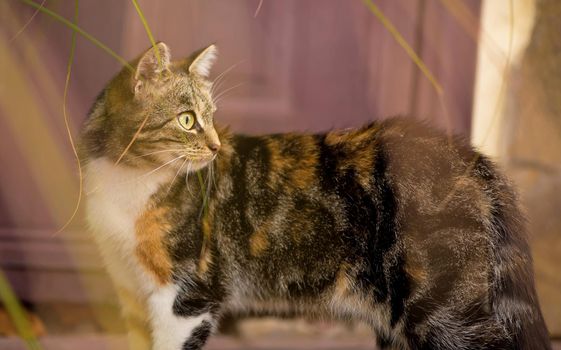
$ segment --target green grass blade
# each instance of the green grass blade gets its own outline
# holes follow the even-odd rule
[[[137,1],[138,0],[131,0],[137,12],[146,32],[151,43],[154,49],[158,63],[161,69],[163,69],[161,57],[151,30],[145,17]]]
[[[33,333],[29,322],[22,307],[3,272],[0,269],[0,298],[16,328],[20,336],[25,342],[28,349],[33,350],[41,350],[42,348],[39,342]]]
[[[411,47],[393,24],[372,0],[363,0],[363,2],[368,8],[377,18],[386,29],[390,33],[411,59],[435,88],[436,92],[440,95],[443,93],[443,89],[441,85],[422,60]]]
[[[134,68],[123,58],[97,39],[70,21],[61,16],[49,9],[38,4],[33,1],[29,0],[19,0],[28,5],[49,16],[55,20],[63,24],[88,40],[114,58],[118,61],[125,67],[134,73]]]
[[[147,33],[150,41],[155,52],[159,67],[163,70],[162,62],[159,50],[154,39],[151,31],[142,11],[139,6],[136,0],[132,0],[133,3]],[[119,164],[122,159],[126,154],[137,138],[148,120],[149,115],[147,115],[133,136],[131,140],[117,160],[115,164]]]
[[[203,209],[203,216],[206,216],[207,212],[208,203],[207,202],[206,191],[206,187],[204,181],[202,177],[201,171],[197,171],[197,176],[201,189],[201,193]]]

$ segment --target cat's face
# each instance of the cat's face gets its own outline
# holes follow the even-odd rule
[[[109,85],[92,113],[91,120],[86,128],[101,129],[96,133],[104,139],[97,141],[106,143],[99,150],[111,159],[128,166],[155,168],[165,164],[171,168],[178,168],[182,166],[187,170],[196,170],[202,168],[214,159],[221,146],[219,138],[214,126],[213,115],[216,109],[211,94],[211,84],[207,79],[210,68],[216,55],[216,48],[212,45],[183,61],[171,62],[169,49],[164,43],[157,44],[159,56],[152,47],[133,64],[136,73],[121,73]]]

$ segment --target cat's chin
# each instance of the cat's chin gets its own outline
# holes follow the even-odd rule
[[[191,161],[191,164],[188,171],[193,172],[206,168],[214,159],[212,157],[211,159],[205,160]]]

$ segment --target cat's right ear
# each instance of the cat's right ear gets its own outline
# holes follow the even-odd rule
[[[207,47],[194,52],[188,60],[189,61],[188,68],[188,73],[195,73],[205,78],[208,78],[211,69],[216,59],[218,50],[215,44],[212,44]]]
[[[170,60],[171,57],[169,48],[164,42],[158,42],[157,44],[146,51],[139,59],[136,68],[132,83],[135,95],[141,91],[148,82],[155,81],[164,76],[169,72]]]

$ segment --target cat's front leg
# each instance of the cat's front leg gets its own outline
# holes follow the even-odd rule
[[[122,315],[125,321],[127,329],[127,335],[128,345],[130,350],[149,350],[152,348],[150,334],[148,317],[145,304],[140,301],[140,297],[125,287],[117,286],[117,292],[120,302]]]
[[[211,334],[216,324],[216,317],[209,302],[203,299],[189,300],[188,296],[179,293],[180,288],[172,284],[170,284],[159,288],[151,294],[148,300],[151,315],[153,346],[153,350],[197,350],[202,348]]]

